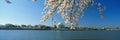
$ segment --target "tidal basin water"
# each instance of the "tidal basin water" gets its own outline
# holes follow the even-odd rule
[[[120,31],[61,31],[47,30],[0,30],[0,40],[120,40]]]

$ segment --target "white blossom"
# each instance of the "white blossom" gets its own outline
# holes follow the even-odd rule
[[[92,6],[98,6],[98,10],[101,16],[103,17],[102,11],[104,10],[103,7],[101,7],[102,5],[101,3],[98,3],[96,2],[97,4],[95,4],[94,0],[47,0],[45,1],[45,7],[44,9],[43,12],[48,12],[48,13],[46,13],[46,15],[43,15],[42,19],[43,21],[46,21],[49,16],[52,16],[57,9],[57,13],[59,13],[65,21],[65,23],[71,25],[71,26],[77,24],[78,22],[77,21],[79,20],[79,16],[83,17],[84,16],[84,10],[86,10],[88,7],[90,7],[91,4]],[[81,14],[83,14],[81,15]],[[71,25],[71,24],[73,24]],[[48,15],[47,15],[48,14]]]

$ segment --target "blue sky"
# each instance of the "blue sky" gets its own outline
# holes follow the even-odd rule
[[[40,23],[40,20],[42,16],[41,12],[42,14],[42,10],[44,7],[44,1],[39,0],[36,2],[35,3],[30,0],[9,0],[13,3],[12,4],[8,4],[4,1],[6,0],[0,0],[0,24],[6,24],[8,23],[22,25],[20,24],[33,25],[39,24],[48,25],[52,25],[52,21],[49,19],[44,23]],[[84,12],[85,14],[84,18],[80,19],[79,22],[79,26],[84,26],[89,27],[93,26],[94,27],[99,27],[101,26],[99,25],[104,26],[108,27],[106,26],[112,27],[110,26],[115,27],[120,27],[120,7],[119,9],[120,5],[120,0],[104,0],[100,2],[105,5],[107,9],[103,12],[106,18],[105,19],[101,19],[99,13],[97,11],[93,13],[93,12],[90,11],[93,9],[97,10],[96,9],[92,7],[88,9],[88,10]],[[64,24],[64,21],[59,14],[55,13],[54,17],[57,21],[58,22],[63,22]]]

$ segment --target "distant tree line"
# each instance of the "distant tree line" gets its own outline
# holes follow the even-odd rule
[[[52,26],[40,25],[23,25],[25,24],[19,25],[7,24],[3,25],[0,25],[0,30],[74,30],[69,28],[71,27],[65,27],[61,26],[63,27],[59,27],[56,25]],[[75,30],[120,30],[120,28],[119,27],[113,28],[107,27],[95,28],[90,27],[92,28],[88,27],[75,27],[74,31]]]
[[[25,24],[19,25],[7,24],[3,25],[0,25],[0,29],[14,29],[18,30],[16,29],[28,30],[50,30],[54,28],[54,27],[42,25],[23,25]]]

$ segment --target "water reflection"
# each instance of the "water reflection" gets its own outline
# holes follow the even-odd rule
[[[56,31],[50,30],[52,31],[45,30],[47,31],[43,30],[45,31],[35,30],[0,30],[0,40],[120,40],[119,36],[120,37],[119,33],[120,35],[120,31]]]
[[[96,35],[89,35],[83,32],[82,34],[82,32],[80,33],[77,31],[72,31],[74,32],[70,31],[56,31],[56,40],[99,40],[97,39],[101,40],[101,38],[93,37]],[[71,32],[72,32],[72,33],[71,34]]]
[[[120,32],[120,31],[61,31],[57,31],[56,34],[56,40],[118,40],[119,38],[118,39],[118,34]],[[114,32],[118,32],[117,34]],[[120,36],[119,35],[119,37],[120,37]]]

